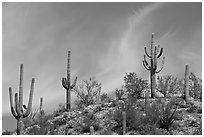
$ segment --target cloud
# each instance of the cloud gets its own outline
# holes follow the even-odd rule
[[[140,34],[141,36],[143,32],[140,28],[138,33],[134,31],[135,28],[139,28],[141,25],[141,21],[153,11],[157,9],[159,7],[163,5],[161,4],[152,4],[152,5],[144,7],[137,12],[135,10],[129,17],[126,21],[127,21],[127,26],[126,24],[125,28],[119,37],[112,39],[112,40],[109,45],[110,45],[107,53],[99,59],[99,65],[101,69],[100,73],[97,74],[97,76],[103,79],[103,88],[105,92],[111,91],[123,85],[123,78],[125,75],[125,73],[134,72],[138,73],[138,75],[141,71],[142,66],[143,68],[141,61],[141,56],[143,57],[141,52],[143,52],[141,47]]]

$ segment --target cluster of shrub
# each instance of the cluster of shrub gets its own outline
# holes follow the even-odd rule
[[[179,94],[183,95],[183,80],[174,77],[170,75],[157,78],[157,91],[164,95],[168,99],[164,101],[161,99],[154,100],[150,102],[149,106],[146,106],[142,98],[145,96],[145,92],[149,92],[149,88],[148,81],[143,79],[139,77],[134,72],[125,75],[124,80],[124,85],[120,88],[115,90],[115,99],[110,98],[107,93],[100,94],[100,104],[110,103],[114,105],[110,106],[116,110],[111,113],[107,113],[106,117],[108,117],[109,122],[116,123],[114,126],[107,127],[102,134],[112,134],[112,132],[118,134],[122,134],[122,121],[123,117],[120,109],[117,109],[117,100],[123,100],[126,105],[126,124],[127,128],[126,130],[127,134],[148,134],[152,135],[157,134],[173,134],[173,130],[177,128],[174,124],[175,120],[182,120],[182,113],[176,110],[181,107],[185,106],[183,102],[182,98],[177,98],[174,96]],[[48,114],[46,115],[44,111],[41,112],[37,111],[30,114],[30,116],[23,121],[24,123],[25,134],[36,134],[40,135],[53,134],[57,134],[56,129],[62,125],[66,125],[67,123],[66,119],[62,119],[54,124],[50,124],[50,120],[62,115],[65,111],[64,105],[61,105],[59,109],[53,112],[53,114]],[[94,105],[98,103],[98,95],[101,89],[101,85],[94,77],[84,81],[80,85],[76,86],[74,90],[78,98],[75,102],[77,107],[72,109],[71,111],[77,110],[81,111],[85,108],[89,106]],[[190,96],[195,99],[202,101],[202,81],[192,73],[190,75]],[[83,121],[84,125],[82,125],[80,132],[84,133],[89,132],[92,125],[96,132],[100,128],[100,123],[94,113],[87,113],[84,117]],[[188,111],[193,112],[202,113],[202,109],[195,109],[196,106],[190,105]],[[3,134],[10,134],[6,130]]]

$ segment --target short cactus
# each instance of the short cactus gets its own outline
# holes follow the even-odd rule
[[[122,123],[123,131],[123,135],[127,134],[126,133],[126,111],[125,102],[123,100],[119,100],[118,102],[119,106],[122,111],[122,116],[123,120]]]
[[[70,57],[71,51],[68,51],[67,67],[67,78],[62,78],[62,85],[66,90],[66,111],[69,111],[71,108],[71,88],[72,90],[75,86],[77,81],[77,76],[75,79],[72,85],[71,86],[70,73]]]
[[[150,75],[151,89],[151,98],[154,98],[155,97],[156,81],[156,73],[159,73],[163,68],[165,60],[165,57],[163,57],[162,65],[161,69],[157,71],[157,59],[161,56],[163,52],[163,48],[162,47],[159,53],[159,49],[160,45],[156,46],[154,44],[154,33],[152,33],[151,42],[151,55],[148,54],[145,46],[144,50],[145,48],[145,53],[143,63],[144,67],[149,71],[150,71]],[[150,59],[151,64],[150,66],[146,60],[146,54]]]
[[[94,127],[92,126],[90,126],[90,135],[94,135]]]
[[[32,78],[31,83],[30,94],[27,108],[24,104],[23,106],[23,64],[21,64],[20,67],[20,79],[19,90],[19,94],[17,93],[15,93],[15,109],[13,103],[13,97],[12,90],[11,86],[9,89],[10,103],[11,112],[13,116],[14,116],[17,121],[17,135],[23,134],[22,133],[23,124],[22,119],[29,116],[31,110],[33,97],[34,88],[34,84],[35,80],[36,79]]]

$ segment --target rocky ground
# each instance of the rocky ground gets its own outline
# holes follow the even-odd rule
[[[120,121],[120,115],[116,115],[120,110],[117,104],[117,101],[112,101],[108,102],[99,104],[91,105],[82,109],[75,109],[69,112],[60,112],[60,111],[53,113],[51,117],[46,120],[47,126],[42,126],[38,124],[34,123],[29,127],[25,127],[24,132],[26,134],[40,134],[40,126],[44,128],[45,134],[66,135],[88,135],[92,134],[97,135],[117,135],[122,134],[122,124],[121,126],[122,116]],[[132,128],[131,125],[127,125],[126,131],[126,135],[138,135],[147,134],[151,135],[155,134],[168,135],[198,135],[202,134],[202,102],[197,101],[193,101],[190,105],[183,104],[178,107],[177,111],[177,116],[173,123],[171,127],[168,131],[164,129],[154,126],[146,124],[141,128],[142,125],[136,125],[140,128]],[[141,106],[136,106],[137,114],[142,119],[146,117],[143,109],[138,108]],[[145,104],[140,102],[136,104]],[[135,123],[140,123],[140,121],[136,121]],[[127,113],[127,121],[129,120]],[[136,111],[131,111],[134,112]]]

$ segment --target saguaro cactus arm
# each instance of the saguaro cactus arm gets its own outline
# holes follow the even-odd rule
[[[145,51],[145,53],[147,56],[147,57],[151,58],[151,56],[147,53],[147,49],[148,48],[144,47]]]
[[[17,115],[15,111],[13,103],[13,99],[12,88],[9,88],[9,92],[10,102],[10,106],[12,115],[16,118],[14,119],[17,119]]]
[[[157,56],[158,59],[162,54],[163,52],[163,48],[161,48],[160,52]]]
[[[158,73],[163,69],[165,61],[165,57],[163,57],[161,68],[157,71],[155,72]]]
[[[143,64],[145,68],[149,71],[151,68],[146,60],[146,56],[144,54],[144,57]]]
[[[69,89],[70,83],[68,83],[67,78],[62,78],[62,85],[65,89]]]
[[[27,117],[30,113],[32,105],[33,96],[34,86],[35,79],[33,78],[32,77],[31,83],[30,94],[28,104],[26,111],[23,115],[23,117]]]
[[[22,116],[22,113],[19,107],[18,93],[15,93],[15,106],[16,112],[19,118],[20,117]]]

